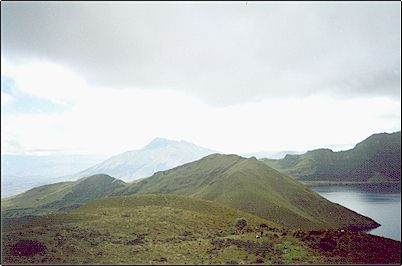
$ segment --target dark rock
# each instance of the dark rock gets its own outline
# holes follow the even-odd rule
[[[335,248],[337,244],[336,240],[333,239],[329,237],[326,237],[322,239],[321,238],[319,246],[321,250],[326,251],[333,251]]]
[[[259,225],[259,228],[264,229],[268,229],[269,227],[265,224],[263,223]]]
[[[319,231],[318,231],[312,230],[314,231],[309,231],[308,234],[311,235],[319,235],[323,232]]]
[[[47,249],[46,245],[38,241],[34,240],[20,240],[15,244],[11,246],[10,251],[13,256],[18,256],[31,257],[37,254],[41,254],[42,255],[46,253]]]
[[[234,225],[236,229],[242,231],[247,228],[248,224],[247,220],[244,218],[240,218],[236,220],[235,225]]]
[[[261,264],[265,262],[264,261],[262,258],[257,258],[255,263],[257,264]]]
[[[193,233],[189,231],[186,231],[181,235],[185,237],[192,236],[193,234]]]
[[[126,245],[135,245],[142,244],[144,241],[144,237],[145,239],[144,235],[140,235],[135,239],[126,241]]]

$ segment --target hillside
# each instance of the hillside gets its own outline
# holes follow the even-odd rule
[[[288,230],[259,217],[209,201],[175,195],[137,195],[135,196],[112,197],[95,200],[79,208],[63,214],[51,215],[34,220],[22,226],[17,224],[2,230],[2,264],[171,264],[254,264],[258,263],[273,264],[374,263],[400,263],[400,242],[361,233],[332,231],[312,231]],[[261,231],[265,232],[261,238],[255,238]]]
[[[237,154],[239,155],[246,158],[255,157],[258,159],[263,158],[280,159],[284,158],[287,154],[300,154],[305,152],[303,151],[261,151],[259,152],[252,152]]]
[[[101,173],[107,174],[125,181],[132,181],[143,177],[147,177],[158,171],[166,170],[188,162],[194,161],[214,152],[214,151],[201,147],[185,141],[177,141],[160,138],[156,138],[142,149],[130,151],[116,155],[98,164],[78,173],[72,176],[81,177]]]
[[[183,195],[210,200],[257,215],[282,225],[307,229],[316,228],[334,228],[356,226],[362,228],[379,226],[374,221],[327,200],[307,188],[297,181],[269,167],[262,162],[254,158],[247,159],[236,155],[229,155],[213,154],[194,162],[183,165],[170,170],[159,172],[144,180],[130,185],[114,194],[118,195],[145,194],[153,194],[158,193]]]
[[[2,218],[7,218],[31,215],[42,215],[54,212],[66,210],[77,207],[93,199],[105,197],[118,190],[126,186],[125,182],[106,175],[100,174],[80,179],[73,182],[63,182],[37,187],[26,192],[6,199],[3,199],[1,204]]]
[[[321,149],[315,150],[299,155],[286,155],[285,158],[279,160],[269,159],[261,159],[268,165],[282,172],[303,180],[348,181],[361,181],[376,182],[401,181],[401,131],[390,134],[386,133],[374,134],[358,144],[352,149],[346,151],[334,152],[329,149]]]

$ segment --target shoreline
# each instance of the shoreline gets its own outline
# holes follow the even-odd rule
[[[307,186],[319,186],[338,185],[386,185],[397,186],[401,187],[401,182],[399,181],[376,182],[368,181],[332,181],[320,180],[314,181],[298,180],[298,181]]]

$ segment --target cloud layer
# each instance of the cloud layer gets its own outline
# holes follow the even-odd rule
[[[71,153],[114,154],[142,147],[155,137],[162,137],[188,141],[226,153],[285,150],[302,150],[322,147],[351,146],[374,133],[400,130],[400,102],[386,97],[354,99],[337,99],[322,95],[296,99],[270,99],[227,106],[214,106],[176,90],[119,89],[91,86],[74,73],[59,65],[38,63],[25,65],[5,65],[6,72],[15,84],[12,90],[13,102],[22,100],[18,92],[29,94],[64,108],[67,103],[72,102],[71,106],[61,112],[30,112],[4,113],[3,109],[13,103],[9,102],[2,110],[1,126],[2,140],[2,153],[23,153],[40,149],[65,151]],[[34,102],[24,102],[27,109]],[[56,81],[60,80],[60,87]]]
[[[1,139],[2,153],[34,153],[46,150],[51,152],[113,154],[142,147],[154,137],[182,139],[225,153],[285,150],[302,150],[323,147],[350,147],[373,133],[398,131],[401,127],[401,26],[400,3],[385,2],[321,3],[236,2],[180,3],[100,2],[96,3],[60,2],[4,2],[1,9],[2,86],[1,91]]]
[[[105,3],[2,3],[2,56],[15,63],[30,60],[51,62],[65,66],[80,74],[91,86],[155,90],[176,90],[199,98],[209,105],[221,106],[275,98],[295,98],[323,94],[339,97],[372,97],[383,96],[399,99],[401,82],[401,18],[400,3],[359,2],[351,3],[259,3],[255,2],[209,3]]]

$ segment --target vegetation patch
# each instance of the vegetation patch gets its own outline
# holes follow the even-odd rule
[[[39,254],[43,255],[47,251],[47,247],[42,243],[38,241],[34,240],[19,240],[19,241],[10,247],[10,252],[12,256],[16,256],[31,257],[35,255]]]

